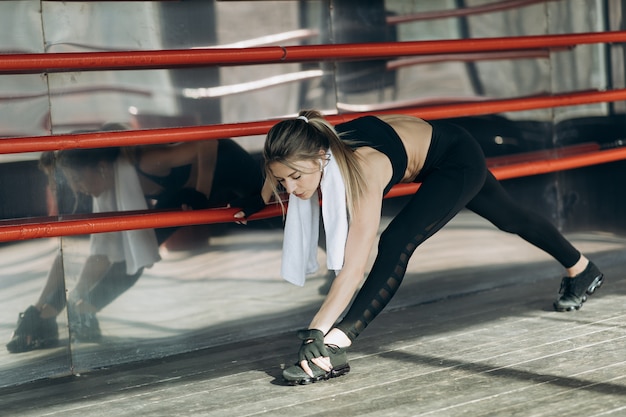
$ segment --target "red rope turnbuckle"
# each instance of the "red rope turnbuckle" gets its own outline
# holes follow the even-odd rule
[[[215,65],[244,65],[266,63],[385,58],[401,56],[575,47],[580,44],[626,42],[626,31],[501,38],[362,44],[325,45],[236,49],[205,49],[199,50],[0,55],[0,74],[49,72],[170,68]],[[38,238],[88,234],[146,228],[156,228],[197,224],[233,222],[236,208],[223,208],[193,211],[149,212],[127,212],[112,214],[24,220],[12,220],[0,222],[0,242]],[[0,139],[0,153],[17,153],[65,149],[136,145],[204,140],[265,134],[276,120],[179,128],[14,138]],[[626,100],[626,88],[608,91],[585,91],[533,97],[527,97],[384,111],[375,114],[400,113],[431,119],[476,115]],[[626,159],[626,148],[602,150],[595,144],[583,148],[575,147],[568,153],[566,148],[532,155],[534,160],[519,160],[493,167],[493,160],[488,160],[492,172],[500,180],[576,168]],[[398,184],[386,197],[394,197],[414,193],[420,184]],[[282,215],[279,205],[272,205],[253,216],[251,220]],[[339,123],[359,117],[366,113],[327,116],[330,123]]]

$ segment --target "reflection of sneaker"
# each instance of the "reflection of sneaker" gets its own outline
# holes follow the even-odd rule
[[[42,349],[54,347],[58,344],[58,326],[56,322],[56,318],[42,319],[39,311],[35,306],[30,306],[23,312],[19,314],[17,325],[10,341],[6,346],[9,353],[18,353],[25,352],[37,349]]]
[[[80,313],[70,312],[69,321],[70,334],[72,342],[98,342],[101,338],[101,332],[99,323],[94,313]],[[70,309],[71,312],[74,309]]]
[[[590,262],[584,271],[572,278],[566,276],[562,279],[560,291],[561,295],[559,299],[554,302],[554,308],[558,311],[568,311],[580,309],[585,301],[587,300],[587,296],[593,294],[597,288],[601,286],[603,282],[603,275],[597,267]]]
[[[291,366],[283,371],[283,378],[289,383],[293,385],[301,384],[302,385],[307,384],[340,376],[346,374],[351,370],[347,360],[346,349],[338,347],[334,345],[326,345],[331,363],[333,367],[328,373],[314,364],[309,362],[310,367],[313,372],[313,377],[309,376],[298,364]]]

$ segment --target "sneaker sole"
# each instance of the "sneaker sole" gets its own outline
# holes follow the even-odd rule
[[[49,349],[57,347],[59,344],[59,339],[47,339],[43,340],[38,340],[27,345],[20,345],[18,349],[10,345],[10,343],[6,346],[8,351],[13,354],[30,352],[36,350]]]
[[[581,299],[581,303],[575,306],[570,306],[565,308],[559,307],[556,302],[554,305],[555,309],[560,312],[565,312],[569,311],[578,310],[582,307],[584,302],[586,302],[588,298],[587,295],[591,295],[595,293],[596,290],[602,286],[604,277],[603,278],[603,274],[594,279],[594,280],[588,287],[586,291],[583,295]]]
[[[599,288],[602,286],[604,278],[602,274],[595,279],[594,280],[586,290],[586,294],[591,295]],[[586,297],[584,297],[585,299],[586,301]]]
[[[330,371],[316,377],[310,377],[298,380],[285,380],[291,385],[306,385],[320,381],[323,381],[338,377],[347,374],[350,370],[349,364],[338,368],[334,368]]]

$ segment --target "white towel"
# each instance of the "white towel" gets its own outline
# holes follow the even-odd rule
[[[156,237],[154,229],[141,229],[118,232],[92,234],[90,240],[90,254],[106,255],[111,263],[126,261],[126,272],[131,275],[136,273],[140,268],[151,266],[160,259]],[[113,165],[115,186],[112,190],[108,190],[93,199],[93,213],[139,210],[148,209],[135,168],[124,158],[118,158]]]
[[[317,257],[317,246],[319,235],[319,199],[316,192],[313,197],[308,200],[303,200],[290,194],[285,225],[282,257],[281,276],[286,280],[296,285],[304,286],[306,275],[316,272],[318,268]],[[348,219],[346,203],[345,185],[337,164],[329,150],[330,158],[324,169],[320,186],[322,197],[322,215],[326,238],[327,265],[328,269],[337,272],[343,268],[345,246],[348,230]]]

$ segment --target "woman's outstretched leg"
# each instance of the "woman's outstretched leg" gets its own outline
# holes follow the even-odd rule
[[[554,306],[557,311],[569,311],[580,308],[586,300],[588,295],[592,294],[603,283],[603,275],[596,266],[580,253],[558,230],[553,224],[543,217],[515,203],[491,173],[489,173],[481,191],[468,203],[467,208],[488,220],[501,230],[518,235],[528,242],[550,254],[567,270],[567,276],[562,279],[560,293],[560,297],[554,302]]]

